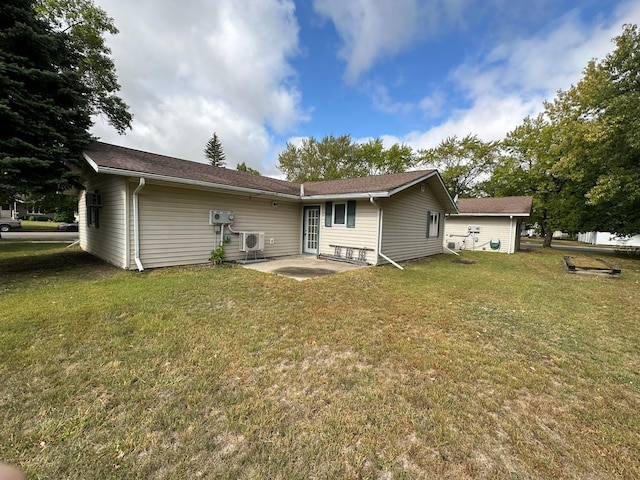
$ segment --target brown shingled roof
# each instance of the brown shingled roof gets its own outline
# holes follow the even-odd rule
[[[290,195],[301,198],[300,184],[263,176],[259,176],[231,169],[221,168],[202,163],[179,159],[99,142],[95,142],[85,150],[85,154],[98,172],[135,176],[161,177],[170,181],[193,181],[213,186],[221,186]],[[407,172],[319,182],[304,183],[304,197],[376,193],[391,194],[408,187],[423,179],[432,184],[438,196],[446,207],[445,211],[454,213],[455,207],[436,170],[423,170]]]
[[[294,183],[263,176],[254,175],[246,172],[212,166],[208,164],[179,159],[99,142],[95,142],[85,150],[85,154],[99,167],[115,169],[142,174],[149,174],[221,185],[241,187],[263,191],[293,195],[300,195],[300,185]]]
[[[501,214],[510,215],[525,215],[529,216],[531,214],[533,197],[529,196],[512,196],[508,197],[467,198],[458,199],[457,205],[460,214],[480,214],[497,215]]]
[[[387,174],[353,178],[314,182],[308,182],[304,184],[305,195],[329,195],[354,193],[387,192],[393,190],[434,173],[434,170],[422,170],[400,173]]]

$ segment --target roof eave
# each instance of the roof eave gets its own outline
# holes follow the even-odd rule
[[[277,192],[223,184],[187,179],[156,174],[144,172],[133,171],[117,168],[100,166],[93,161],[85,154],[85,158],[93,169],[98,173],[123,176],[137,178],[143,177],[147,180],[152,180],[205,188],[218,189],[250,194],[257,195],[274,196],[282,198],[295,199],[300,199],[300,195],[289,194],[281,192]]]
[[[529,213],[465,213],[461,212],[456,214],[450,214],[453,216],[458,216],[460,217],[464,216],[468,216],[479,217],[479,216],[486,217],[508,217],[512,216],[523,217],[529,217],[532,215]]]
[[[382,192],[365,192],[351,193],[329,194],[305,195],[300,197],[301,200],[329,200],[352,199],[384,198],[391,196],[389,192],[384,191]]]

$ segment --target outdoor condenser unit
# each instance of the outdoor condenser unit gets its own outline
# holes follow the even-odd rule
[[[217,225],[232,224],[234,219],[234,215],[232,211],[226,211],[210,210],[210,225]]]
[[[260,251],[264,249],[264,232],[240,232],[240,240],[239,244],[240,248],[240,251],[250,252],[251,251]]]

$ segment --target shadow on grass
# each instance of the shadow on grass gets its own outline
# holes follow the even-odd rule
[[[37,246],[25,248],[25,244],[4,244],[2,249],[4,254],[0,256],[0,285],[31,280],[35,278],[40,279],[64,275],[75,279],[88,278],[94,278],[96,274],[113,273],[116,269],[112,266],[97,258],[77,248],[69,249],[57,246]]]

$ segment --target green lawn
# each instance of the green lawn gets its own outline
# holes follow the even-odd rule
[[[23,220],[21,222],[21,231],[33,232],[40,231],[57,231],[57,228],[62,222],[35,221]]]
[[[606,256],[623,273],[619,279],[566,274],[561,252],[538,249],[512,255],[463,251],[462,258],[475,264],[453,263],[457,257],[444,255],[407,264],[404,272],[389,266],[364,269],[300,282],[237,267],[166,268],[137,273],[117,270],[77,250],[50,245],[0,244],[0,289],[3,293],[0,338],[0,459],[19,465],[30,479],[214,478],[243,479],[407,478],[458,479],[640,478],[640,259]]]

